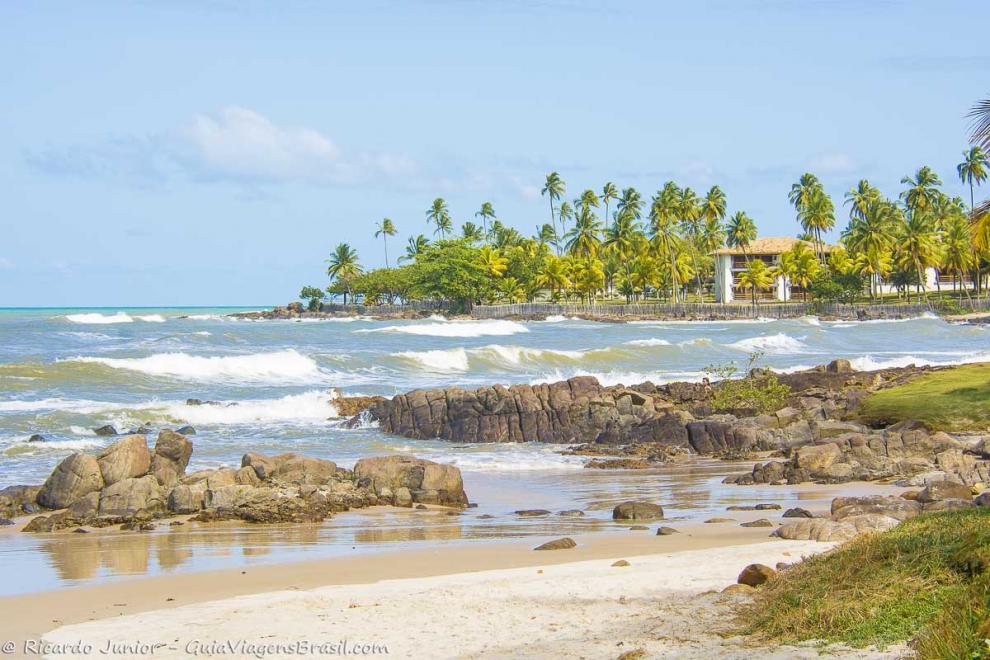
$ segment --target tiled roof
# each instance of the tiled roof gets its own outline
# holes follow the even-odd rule
[[[764,238],[759,238],[751,242],[747,247],[745,253],[750,256],[759,255],[778,255],[791,250],[799,242],[804,243],[809,249],[814,250],[814,247],[812,243],[791,237],[768,237]],[[744,255],[742,248],[732,248],[726,247],[715,251],[715,255]],[[826,252],[830,251],[832,246],[827,245],[823,246]]]

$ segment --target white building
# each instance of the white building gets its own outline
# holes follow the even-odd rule
[[[727,303],[737,299],[748,300],[752,292],[738,285],[738,274],[747,269],[747,262],[756,259],[763,260],[771,269],[779,264],[781,255],[789,251],[799,242],[804,243],[811,251],[815,247],[809,242],[790,237],[769,237],[756,239],[747,246],[745,252],[740,248],[723,248],[714,252],[715,264],[715,301]],[[774,283],[769,289],[757,292],[757,299],[768,300],[787,301],[791,299],[792,295],[801,293],[802,289],[780,277],[776,277]],[[829,251],[831,246],[826,245],[824,250]]]

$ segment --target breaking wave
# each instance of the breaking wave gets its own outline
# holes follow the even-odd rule
[[[727,345],[727,347],[741,351],[748,352],[761,351],[768,354],[779,355],[793,354],[808,351],[808,347],[801,341],[783,333],[743,339]]]
[[[106,315],[98,313],[85,313],[64,315],[64,318],[70,322],[80,324],[98,324],[102,325],[107,324],[132,323],[134,320],[131,316],[123,312],[118,312],[113,315]]]
[[[470,337],[491,336],[506,336],[530,331],[525,325],[514,321],[495,320],[491,321],[446,321],[423,324],[395,325],[382,328],[354,330],[358,333],[399,333],[425,336],[466,338]]]
[[[140,358],[77,357],[67,361],[102,364],[111,368],[134,371],[154,376],[169,377],[183,380],[206,381],[271,382],[310,382],[324,380],[316,361],[291,349],[279,351],[233,356],[196,356],[183,353],[162,353]]]

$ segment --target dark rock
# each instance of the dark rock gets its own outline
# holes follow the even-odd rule
[[[611,564],[612,567],[627,567],[631,565],[627,560],[618,560]]]
[[[773,503],[760,503],[755,506],[755,510],[779,510],[782,508],[779,504]]]
[[[705,520],[704,523],[709,524],[715,524],[731,522],[735,522],[735,519],[731,518],[719,517],[716,517]]]
[[[533,549],[535,550],[540,551],[552,550],[567,549],[575,548],[577,544],[571,539],[566,537],[564,538],[558,539],[547,542]]]
[[[531,510],[518,510],[514,512],[514,514],[523,517],[538,517],[550,515],[550,511],[542,509],[533,509]]]
[[[114,436],[119,435],[117,431],[113,426],[108,424],[92,430],[98,436]]]
[[[670,535],[675,534],[680,532],[676,529],[668,526],[661,526],[657,531],[656,535]]]
[[[855,371],[852,366],[850,361],[846,359],[837,359],[830,362],[825,368],[826,373],[839,374],[851,373]]]
[[[567,510],[560,511],[557,515],[564,517],[582,517],[586,514],[583,511],[575,509]]]
[[[196,435],[196,430],[193,426],[185,425],[175,430],[175,433],[185,436],[192,435]]]
[[[0,518],[0,526],[11,526],[15,524],[15,521],[5,518]]]
[[[87,530],[81,527],[78,527],[72,531],[75,533],[84,534],[89,533],[89,530]]]
[[[783,513],[782,517],[787,518],[813,518],[814,516],[811,512],[805,509],[799,507],[795,507],[787,510]]]
[[[417,504],[414,508],[418,510],[428,510],[428,508],[426,505],[422,504]]]
[[[45,442],[46,438],[40,434],[32,434],[28,440],[29,443],[40,442]]]
[[[649,527],[642,525],[636,525],[629,527],[630,532],[631,531],[640,531],[647,530],[650,528]]]
[[[616,506],[613,510],[613,520],[654,520],[661,519],[665,516],[663,510],[660,505],[648,502],[636,501],[627,501]]]
[[[739,525],[742,527],[773,527],[773,523],[767,519],[759,519],[754,521],[742,523]]]
[[[737,579],[737,583],[747,585],[753,587],[758,587],[774,577],[778,574],[774,569],[762,564],[750,564],[744,568]]]

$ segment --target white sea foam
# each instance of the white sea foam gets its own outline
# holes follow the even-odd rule
[[[135,371],[154,376],[172,377],[183,380],[206,381],[263,382],[311,382],[323,380],[323,376],[314,360],[291,349],[280,351],[230,356],[197,356],[184,353],[162,353],[140,358],[77,357],[71,361],[102,364],[112,368]]]
[[[231,425],[276,422],[305,423],[322,423],[339,414],[330,402],[335,395],[325,391],[311,390],[306,392],[274,399],[243,400],[235,402],[220,402],[195,406],[190,406],[182,402],[169,402],[161,410],[166,416],[195,425]],[[148,404],[148,409],[154,410],[155,404]]]
[[[793,354],[808,351],[808,347],[801,341],[783,333],[779,333],[772,335],[767,335],[744,339],[727,345],[727,347],[746,352],[762,351],[768,354],[779,355]]]
[[[699,382],[706,377],[706,373],[699,371],[682,371],[654,372],[650,373],[626,371],[594,371],[582,369],[563,371],[557,370],[544,374],[530,382],[531,385],[556,382],[579,376],[593,376],[602,386],[625,385],[630,385],[642,383],[649,381],[655,384],[663,384],[677,381],[694,382]]]
[[[776,322],[776,319],[765,317],[758,317],[750,319],[740,319],[710,320],[706,319],[662,320],[637,320],[627,322],[631,325],[663,326],[672,325],[690,325],[694,326],[705,325],[740,324],[746,325],[751,324],[763,324]]]
[[[409,351],[392,354],[396,357],[412,363],[416,366],[434,372],[466,372],[469,368],[468,354],[464,348],[455,348],[426,351]]]
[[[850,360],[852,367],[858,370],[873,370],[904,367],[911,365],[922,366],[947,366],[990,361],[990,352],[969,353],[954,360],[946,360],[932,359],[916,355],[904,354],[900,356],[886,359],[878,359],[871,355],[867,355]]]
[[[80,324],[108,324],[131,323],[135,320],[124,312],[118,312],[113,315],[106,315],[98,313],[85,313],[65,315],[65,319],[70,322]]]
[[[82,426],[73,425],[69,427],[70,432],[75,435],[86,436],[94,436],[96,435],[94,430],[89,428],[82,427]]]
[[[374,333],[381,332],[443,337],[461,337],[504,336],[529,332],[526,326],[518,322],[501,320],[491,321],[448,321],[424,324],[395,325],[378,328],[354,330],[358,333]]]
[[[167,320],[165,317],[159,314],[152,314],[148,315],[141,315],[133,317],[143,322],[163,323]]]
[[[667,340],[659,338],[650,338],[648,339],[632,340],[624,343],[631,346],[642,346],[646,347],[659,346],[668,346],[672,344]]]
[[[5,450],[9,452],[13,449],[17,454],[34,453],[41,453],[54,450],[58,450],[63,451],[67,450],[78,451],[89,449],[101,448],[107,443],[100,440],[92,439],[56,440],[48,440],[41,442],[28,442],[26,438],[23,442],[14,443]]]
[[[516,444],[504,444],[494,451],[480,451],[474,450],[463,452],[456,450],[446,450],[438,452],[425,452],[420,448],[414,450],[417,456],[440,462],[452,464],[465,471],[472,472],[527,472],[583,469],[583,465],[587,457],[575,456],[566,456],[559,454],[560,446],[553,446],[551,451],[535,447],[530,443]]]

